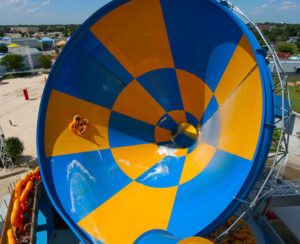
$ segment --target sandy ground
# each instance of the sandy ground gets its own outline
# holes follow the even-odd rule
[[[40,101],[45,83],[45,79],[48,75],[41,74],[41,75],[30,77],[4,80],[2,85],[0,85],[0,124],[4,133],[6,138],[13,136],[19,137],[23,141],[25,149],[23,153],[25,160],[30,160],[37,157],[36,146],[36,130],[38,113]],[[23,94],[23,89],[27,88],[30,100],[25,101]],[[12,120],[13,126],[10,125],[9,120]]]
[[[37,157],[36,148],[36,131],[38,111],[41,98],[47,75],[38,75],[38,76],[23,78],[4,80],[0,86],[0,126],[1,126],[6,138],[13,136],[19,137],[24,144],[25,149],[23,153],[24,156],[23,161],[35,159]],[[2,202],[4,195],[8,193],[8,186],[17,182],[25,174],[23,173],[0,180],[0,205]],[[28,88],[30,100],[25,101],[23,94],[23,89]],[[12,171],[5,171],[1,168],[0,173],[0,177],[6,174],[10,174],[14,171],[18,171],[21,169],[15,169]],[[14,126],[10,126],[9,120],[11,120]]]

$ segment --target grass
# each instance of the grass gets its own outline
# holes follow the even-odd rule
[[[273,140],[271,146],[270,152],[276,152],[277,148],[277,145],[280,138],[281,132],[280,130],[276,130],[275,128],[273,135]]]
[[[289,86],[290,96],[292,103],[292,108],[294,112],[300,113],[300,87],[298,88],[293,86]],[[300,81],[300,76],[298,75],[296,76],[288,77],[288,82],[295,83],[298,81]],[[278,82],[278,78],[276,77],[273,78],[274,83]]]
[[[4,80],[17,78],[21,78],[30,76],[38,74],[35,72],[21,72],[23,73],[19,73],[4,75],[0,80]]]
[[[292,107],[293,111],[298,112],[296,113],[300,113],[300,88],[292,87],[294,86],[289,86],[290,96],[292,103]]]
[[[288,77],[288,82],[290,82],[294,83],[298,81],[300,81],[300,76],[295,76],[291,77]]]
[[[297,75],[293,76],[289,77],[291,76],[288,77],[288,82],[293,83],[297,83],[295,82],[300,81],[300,75]],[[279,80],[277,76],[275,76],[273,77],[274,83],[277,83],[278,81]]]

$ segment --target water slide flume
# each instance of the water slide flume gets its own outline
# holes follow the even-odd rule
[[[141,238],[157,229],[174,237],[176,241],[196,235],[206,236],[227,220],[240,205],[239,199],[245,199],[254,185],[264,165],[271,143],[274,118],[272,82],[267,63],[260,46],[251,31],[224,5],[213,0],[115,0],[100,9],[84,23],[67,44],[52,70],[45,88],[40,108],[38,127],[38,150],[41,173],[46,190],[55,208],[82,241],[89,243],[147,243]],[[74,133],[70,125],[77,114],[90,123],[83,134]]]

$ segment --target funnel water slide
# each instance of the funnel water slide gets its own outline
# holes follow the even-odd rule
[[[54,65],[45,88],[40,109],[38,127],[38,153],[42,177],[48,194],[55,208],[81,240],[88,243],[134,243],[142,235],[150,230],[160,229],[180,238],[190,237],[196,235],[205,236],[229,218],[251,191],[264,165],[271,143],[274,118],[272,83],[267,63],[260,46],[247,26],[232,13],[225,4],[210,0],[117,0],[105,5],[84,23],[68,43]]]

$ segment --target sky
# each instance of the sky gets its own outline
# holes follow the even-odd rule
[[[81,24],[92,14],[98,9],[110,0],[0,0],[0,25],[34,24]],[[231,0],[230,2],[237,6],[256,22],[273,22],[300,23],[300,0]]]

